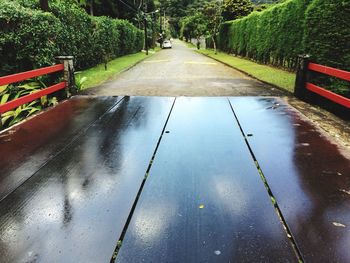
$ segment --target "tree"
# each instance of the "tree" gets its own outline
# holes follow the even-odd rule
[[[199,0],[158,0],[158,6],[164,16],[165,13],[170,28],[169,28],[173,36],[178,36],[180,31],[181,31],[182,21],[184,17],[192,15],[188,13],[188,10],[192,4],[198,1]]]
[[[153,0],[72,0],[85,9],[90,15],[97,16],[106,16],[114,18],[125,19],[130,21],[137,25],[139,21],[138,20],[137,15],[141,9],[143,10],[143,4],[147,4],[147,10],[144,10],[146,12],[151,12],[155,10],[155,4]]]
[[[40,8],[44,11],[49,11],[49,4],[48,0],[40,0],[39,4],[40,2]]]
[[[206,31],[207,26],[206,24],[206,20],[204,17],[203,13],[197,12],[191,16],[186,17],[181,21],[182,25],[181,30],[182,36],[186,38],[186,40],[189,40],[194,37],[197,39],[197,47],[199,50],[200,37],[204,35]]]
[[[253,11],[253,6],[250,0],[224,0],[223,3],[223,10],[222,15],[225,21],[238,19],[249,14]]]
[[[206,25],[207,33],[212,40],[214,49],[215,50],[215,54],[217,54],[216,36],[218,35],[220,26],[223,20],[223,18],[221,14],[222,12],[222,4],[219,2],[210,2],[205,5],[203,12],[204,16],[206,20]]]

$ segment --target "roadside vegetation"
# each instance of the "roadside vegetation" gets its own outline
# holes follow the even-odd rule
[[[253,77],[262,81],[273,85],[283,89],[289,92],[294,92],[295,79],[296,77],[295,73],[267,65],[259,64],[253,61],[228,54],[223,52],[219,52],[215,53],[215,51],[210,49],[201,49],[196,51],[214,59],[224,63],[232,67],[244,72]]]
[[[313,62],[349,71],[350,67],[350,15],[350,0],[156,0],[4,0],[0,0],[0,76],[7,75],[52,65],[57,63],[55,56],[70,55],[74,56],[75,69],[81,73],[76,75],[78,88],[88,88],[99,84],[142,59],[143,54],[139,53],[145,46],[152,47],[170,37],[178,37],[187,41],[197,38],[197,48],[200,49],[199,38],[206,38],[207,47],[214,50],[199,51],[213,57],[219,51],[215,58],[246,72],[257,78],[291,91],[294,83],[294,74],[299,54],[310,54]],[[0,104],[46,87],[59,80],[58,76],[33,79],[20,83],[0,87]],[[6,126],[57,102],[60,98],[58,93],[31,104],[25,104],[1,120]],[[344,96],[350,97],[350,83],[333,78],[312,74],[312,82]]]
[[[137,52],[141,50],[143,46],[143,31],[139,29],[127,21],[109,18],[104,16],[96,17],[88,15],[85,10],[70,1],[53,1],[50,5],[50,12],[43,12],[38,5],[30,4],[31,1],[25,1],[21,4],[14,1],[4,0],[0,0],[0,51],[1,49],[0,58],[1,64],[0,75],[6,75],[51,65],[56,63],[55,56],[62,55],[72,55],[75,59],[75,68],[79,70],[91,67],[101,63],[105,63],[112,59],[120,56]]]
[[[140,52],[144,45],[143,17],[138,16],[140,12],[133,10],[123,4],[112,1],[41,0],[40,0],[0,0],[0,76],[3,76],[52,65],[57,63],[55,56],[74,55],[75,70],[82,72],[77,77],[78,88],[93,86],[98,84],[147,56]],[[12,100],[38,91],[60,81],[62,77],[53,73],[53,76],[45,76],[0,87],[0,105]],[[3,127],[8,127],[37,112],[46,107],[55,105],[63,96],[58,92],[53,94],[23,105],[12,111],[3,113],[0,117]],[[149,46],[153,46],[156,40],[155,33],[155,17],[147,16],[149,27],[147,41],[150,41]],[[153,1],[148,1],[146,11],[152,11],[155,7]]]
[[[38,112],[44,108],[47,107],[56,105],[58,102],[57,97],[53,96],[43,96],[40,100],[36,100],[30,103],[25,104],[13,110],[3,113],[0,118],[1,124],[0,126],[7,127],[15,124],[19,122],[25,118],[30,116]],[[17,85],[12,85],[0,86],[0,105],[12,100],[38,91],[46,86],[42,81],[38,80],[30,80],[29,82]]]
[[[107,71],[105,68],[105,64],[103,63],[92,68],[77,72],[76,75],[76,83],[80,91],[81,90],[86,89],[97,86],[108,80],[112,79],[120,73],[125,70],[131,67],[146,58],[145,54],[143,52],[139,52],[134,54],[122,56],[111,61],[108,64]],[[155,49],[156,52],[160,49]]]
[[[296,68],[299,54],[311,54],[311,61],[324,65],[348,71],[350,70],[350,36],[349,32],[350,16],[350,0],[339,1],[319,0],[285,0],[270,4],[254,1],[255,5],[246,0],[224,0],[222,1],[204,1],[202,5],[188,10],[188,15],[181,19],[180,37],[188,41],[197,39],[197,48],[200,49],[200,38],[206,38],[207,47],[218,50],[262,64],[293,72]],[[350,97],[350,83],[315,73],[311,73],[310,80],[314,83],[343,96]]]

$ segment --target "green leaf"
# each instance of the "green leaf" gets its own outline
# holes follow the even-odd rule
[[[0,95],[2,93],[7,89],[8,85],[3,85],[5,86],[0,86]]]
[[[45,106],[48,102],[47,96],[44,96],[40,98],[41,104],[43,106]]]
[[[58,104],[58,101],[56,97],[53,97],[49,99],[48,106],[54,106]]]
[[[31,111],[30,109],[26,116],[28,117],[36,112],[40,111],[41,109],[42,108],[37,108],[33,107],[32,109],[31,107]]]
[[[10,115],[9,116],[5,116],[1,118],[2,125],[5,125],[6,122],[14,116]]]
[[[4,94],[1,98],[0,105],[5,104],[8,100],[10,96],[10,94]]]
[[[10,111],[3,113],[2,116],[7,117],[5,116],[10,116],[10,117],[14,116],[15,112],[16,111]]]
[[[21,88],[27,90],[33,90],[40,89],[40,84],[36,82],[32,82],[18,86]]]

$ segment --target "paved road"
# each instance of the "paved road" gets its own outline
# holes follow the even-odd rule
[[[189,48],[182,42],[175,39],[173,49],[162,50],[119,76],[116,80],[105,83],[100,87],[83,92],[86,94],[114,96],[119,95],[142,96],[244,96],[248,95],[255,96],[278,96],[285,95],[286,93],[248,77],[240,72],[195,52]]]

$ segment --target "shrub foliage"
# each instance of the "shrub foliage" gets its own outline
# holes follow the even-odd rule
[[[297,55],[304,53],[309,53],[315,62],[347,70],[350,70],[350,32],[349,28],[350,20],[350,0],[287,0],[264,11],[260,12],[254,12],[246,17],[232,21],[228,21],[222,25],[218,36],[219,48],[224,51],[249,58],[260,63],[270,64],[291,69],[295,69]]]
[[[23,4],[8,0],[0,0],[0,58],[1,64],[0,71],[0,75],[5,75],[13,73],[54,64],[56,55],[74,55],[77,70],[87,68],[125,54],[134,53],[141,50],[143,45],[143,33],[129,22],[122,20],[118,20],[105,17],[93,17],[88,15],[83,9],[69,1],[53,1],[50,5],[50,12],[43,12],[36,8],[36,4]]]

